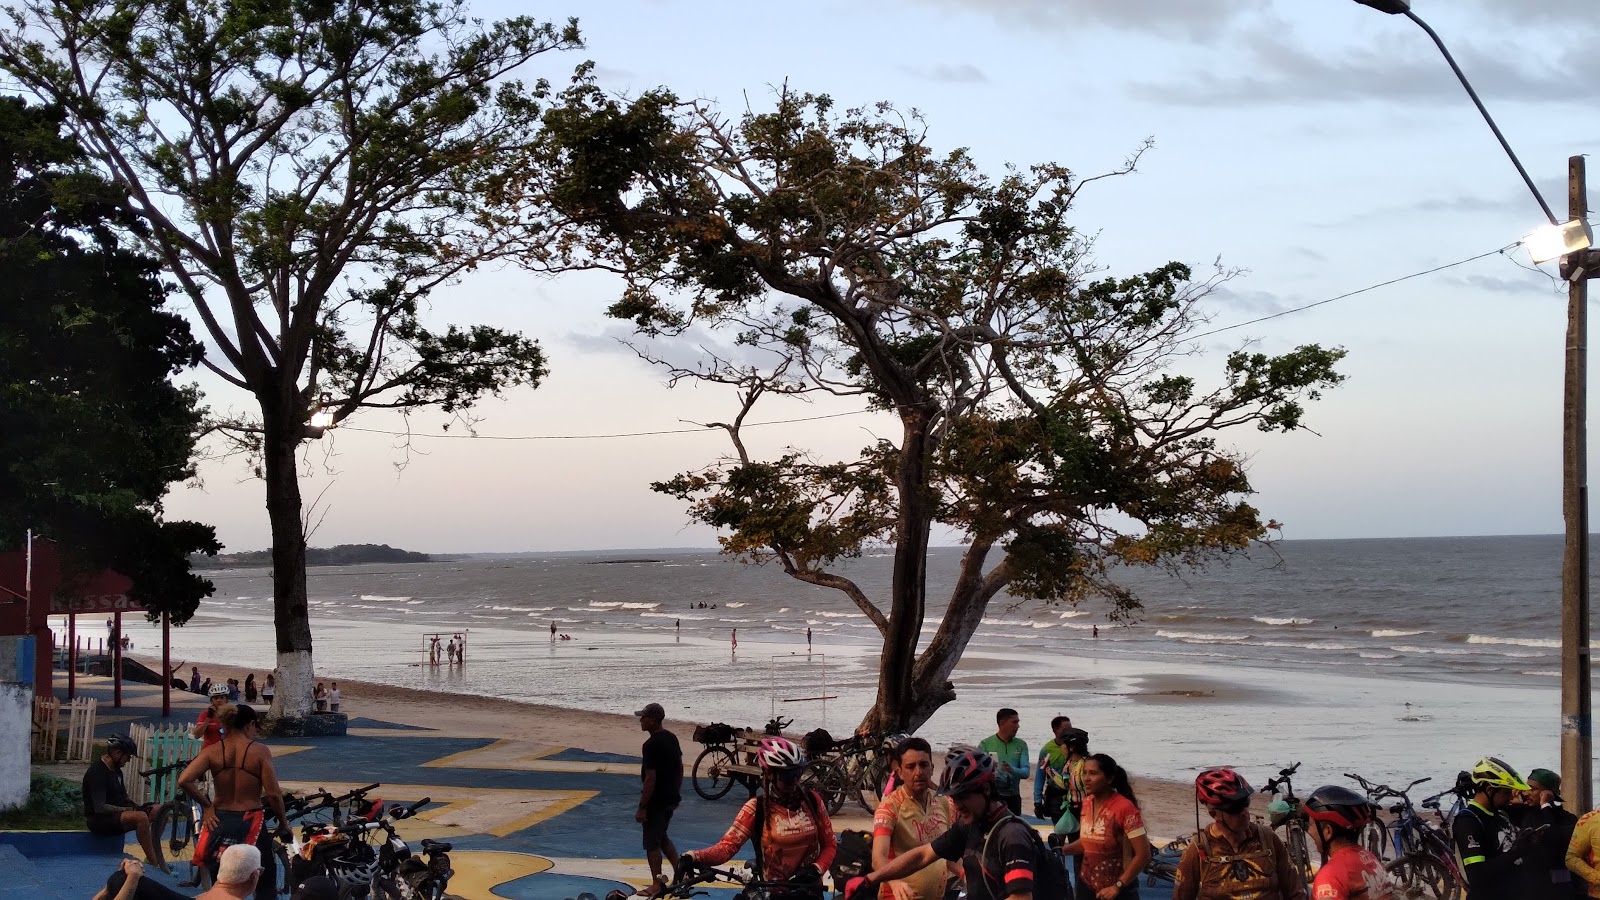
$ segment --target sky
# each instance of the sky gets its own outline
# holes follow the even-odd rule
[[[479,1],[472,10],[487,20],[522,14],[579,18],[586,49],[539,59],[530,73],[561,80],[581,59],[593,60],[602,86],[629,95],[660,86],[723,104],[731,114],[766,101],[776,85],[832,95],[842,107],[887,100],[923,112],[935,147],[967,147],[987,171],[1052,160],[1085,176],[1115,169],[1147,136],[1156,142],[1133,175],[1097,183],[1081,196],[1074,221],[1096,237],[1095,259],[1112,274],[1133,274],[1173,260],[1244,270],[1207,303],[1213,328],[1233,325],[1500,249],[1542,224],[1542,214],[1428,37],[1411,22],[1344,0],[898,0],[759,4],[660,0],[593,0],[568,6]],[[1311,407],[1302,433],[1231,432],[1226,440],[1250,456],[1255,505],[1292,539],[1559,532],[1561,525],[1560,462],[1565,291],[1513,251],[1202,339],[1193,371],[1219,373],[1225,354],[1246,344],[1271,354],[1312,342],[1345,347],[1347,382]],[[433,321],[512,327],[542,340],[552,372],[543,385],[482,404],[478,434],[542,440],[436,439],[443,417],[363,412],[305,450],[304,489],[316,546],[367,541],[438,553],[711,546],[716,535],[689,523],[679,502],[649,491],[649,482],[714,461],[729,449],[718,431],[585,440],[573,436],[679,430],[731,415],[732,393],[688,384],[674,389],[619,342],[628,330],[603,315],[618,285],[594,272],[549,278],[503,269],[477,272],[435,295]],[[1417,0],[1413,8],[1442,35],[1558,214],[1566,212],[1566,158],[1600,148],[1600,102],[1584,93],[1600,80],[1599,23],[1580,24],[1564,0]],[[238,458],[205,462],[198,482],[175,487],[166,514],[213,523],[230,551],[269,546],[263,486]],[[754,449],[772,454],[789,445],[840,458],[897,429],[892,420],[870,412],[752,429]],[[859,407],[837,402],[759,406],[752,422],[853,413]],[[243,408],[248,400],[215,379],[198,379],[215,409]],[[407,428],[416,436],[409,444],[372,432]]]

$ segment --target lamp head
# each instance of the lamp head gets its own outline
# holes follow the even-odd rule
[[[1385,13],[1393,15],[1404,14],[1410,12],[1410,0],[1355,0],[1361,4],[1373,8]]]
[[[1525,237],[1523,243],[1533,263],[1539,264],[1590,248],[1593,244],[1593,234],[1587,222],[1582,219],[1574,219],[1566,223],[1546,225]]]

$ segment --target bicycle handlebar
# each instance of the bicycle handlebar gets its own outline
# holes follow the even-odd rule
[[[150,777],[154,775],[164,774],[170,771],[184,769],[192,760],[184,760],[159,767],[141,771],[139,773],[140,777]]]
[[[431,801],[431,797],[425,797],[408,807],[400,808],[398,813],[392,810],[386,815],[381,815],[370,821],[364,821],[342,826],[338,826],[335,830],[339,833],[355,835],[380,829],[392,830],[392,822],[409,817],[415,814],[417,810]]]

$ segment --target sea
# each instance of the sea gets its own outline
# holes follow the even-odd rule
[[[1049,718],[1065,714],[1091,733],[1092,745],[1144,776],[1185,780],[1208,765],[1233,764],[1259,780],[1296,761],[1307,789],[1354,771],[1380,780],[1433,777],[1441,790],[1481,755],[1498,755],[1522,769],[1559,768],[1560,536],[1283,541],[1198,571],[1121,570],[1116,579],[1142,597],[1143,609],[1130,620],[1113,621],[1101,600],[1063,607],[997,596],[954,675],[957,698],[920,729],[937,745],[977,741],[991,732],[998,707],[1017,708],[1032,747],[1047,739]],[[625,714],[654,699],[674,718],[758,726],[773,714],[794,720],[797,732],[823,726],[837,735],[850,732],[873,701],[880,644],[875,627],[842,593],[797,582],[774,565],[743,564],[710,550],[632,550],[467,558],[425,563],[313,568],[309,575],[316,667],[330,676]],[[271,579],[263,568],[210,572],[217,590],[190,623],[173,631],[174,658],[272,666]],[[964,549],[930,550],[926,640],[938,624]],[[870,596],[886,602],[893,558],[883,549],[838,567]],[[465,663],[458,667],[428,665],[427,645],[434,634],[465,644]],[[159,641],[131,631],[144,648]]]

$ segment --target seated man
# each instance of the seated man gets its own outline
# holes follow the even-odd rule
[[[135,831],[147,860],[170,875],[170,870],[156,853],[151,824],[155,804],[135,805],[128,795],[121,770],[136,754],[136,744],[127,735],[114,735],[107,740],[107,753],[90,764],[81,781],[86,820],[89,831],[98,835],[121,836],[130,831]]]

